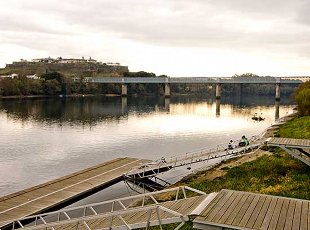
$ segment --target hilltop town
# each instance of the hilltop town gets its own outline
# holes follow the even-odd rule
[[[87,59],[83,57],[81,58],[64,58],[60,57],[56,58],[46,57],[48,58],[41,58],[33,59],[30,61],[23,59],[19,61],[15,61],[11,64],[6,64],[5,68],[0,69],[0,75],[2,78],[6,77],[27,76],[31,76],[35,77],[48,72],[58,72],[68,77],[85,77],[108,76],[112,76],[119,77],[124,75],[124,73],[129,72],[128,66],[123,66],[118,63],[106,62],[106,63],[93,59],[90,57]]]

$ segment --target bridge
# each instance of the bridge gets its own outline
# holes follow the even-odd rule
[[[276,84],[276,99],[279,100],[280,98],[280,84],[300,84],[306,81],[310,80],[310,76],[299,76],[301,77],[293,76],[288,77],[89,77],[82,79],[86,82],[97,83],[106,83],[122,84],[122,96],[127,96],[127,84],[165,84],[165,97],[170,97],[171,93],[170,84],[178,84],[182,83],[189,84],[216,84],[216,98],[220,99],[221,95],[221,84]]]

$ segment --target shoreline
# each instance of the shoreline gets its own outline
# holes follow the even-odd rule
[[[117,97],[121,97],[121,95],[117,94],[73,94],[69,95],[33,95],[25,95],[7,96],[0,96],[0,99],[23,99],[40,98],[57,98],[61,99],[66,98],[83,97]]]
[[[228,159],[215,164],[197,169],[192,173],[189,174],[182,178],[177,182],[168,187],[180,186],[178,184],[185,184],[194,179],[205,176],[204,180],[212,180],[219,177],[224,176],[227,172],[225,169],[238,166],[244,163],[253,161],[260,157],[264,155],[271,155],[272,153],[259,148],[243,155]],[[261,134],[263,138],[273,137],[275,133],[279,128],[279,126],[296,117],[296,112],[284,116],[278,119],[278,121],[267,128],[266,129],[263,134]]]

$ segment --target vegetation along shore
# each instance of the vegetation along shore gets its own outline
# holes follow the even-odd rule
[[[178,186],[185,185],[208,193],[220,191],[222,189],[228,189],[280,196],[310,200],[310,167],[304,164],[300,161],[289,156],[285,151],[278,148],[265,146],[260,149],[256,150],[249,154],[220,163],[211,169],[198,172],[185,178],[172,186]],[[310,139],[310,82],[306,82],[298,88],[295,94],[295,98],[298,105],[298,113],[285,117],[279,124],[269,127],[264,136],[267,137],[279,137],[303,139]],[[192,223],[188,222],[180,229],[192,229]],[[168,229],[173,226],[167,226]]]
[[[181,181],[176,185],[186,185],[203,191],[207,193],[218,191],[222,189],[229,189],[267,194],[297,198],[310,200],[310,168],[298,160],[291,157],[284,151],[279,148],[271,147],[262,147],[260,150],[256,150],[251,154],[230,160],[222,163],[210,170],[202,171]],[[310,86],[310,82],[306,82],[297,89],[295,96],[298,106],[298,113],[286,118],[284,122],[278,125],[270,127],[267,131],[265,137],[272,136],[279,137],[303,139],[310,139],[310,108],[309,104]]]

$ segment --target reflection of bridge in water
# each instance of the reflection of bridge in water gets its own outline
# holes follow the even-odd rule
[[[181,98],[176,97],[172,98],[167,97],[165,98],[155,97],[146,98],[116,97],[110,98],[104,97],[84,98],[76,98],[36,99],[31,99],[19,100],[14,103],[4,100],[0,102],[0,110],[6,111],[9,116],[25,121],[29,120],[33,120],[41,122],[51,122],[58,121],[61,123],[74,123],[89,124],[93,125],[99,122],[110,121],[116,121],[127,118],[132,108],[142,113],[145,113],[145,105],[151,105],[147,107],[147,111],[167,112],[170,113],[173,106],[180,103],[186,105],[191,103],[190,98],[186,97],[186,101]],[[263,100],[263,106],[268,101],[270,106],[270,102],[275,104],[275,120],[279,119],[279,112],[280,102],[276,100],[275,102],[266,96],[266,100],[264,100],[260,97],[253,97],[252,95],[238,94],[231,97],[224,97],[221,99],[210,99],[200,98],[198,103],[203,103],[211,110],[215,109],[214,113],[218,118],[221,114],[221,104],[233,106],[237,108],[252,106],[254,104],[252,103],[260,105]],[[281,104],[286,104],[290,103],[284,96]],[[196,96],[194,102],[197,103]],[[254,114],[247,114],[250,116]]]

